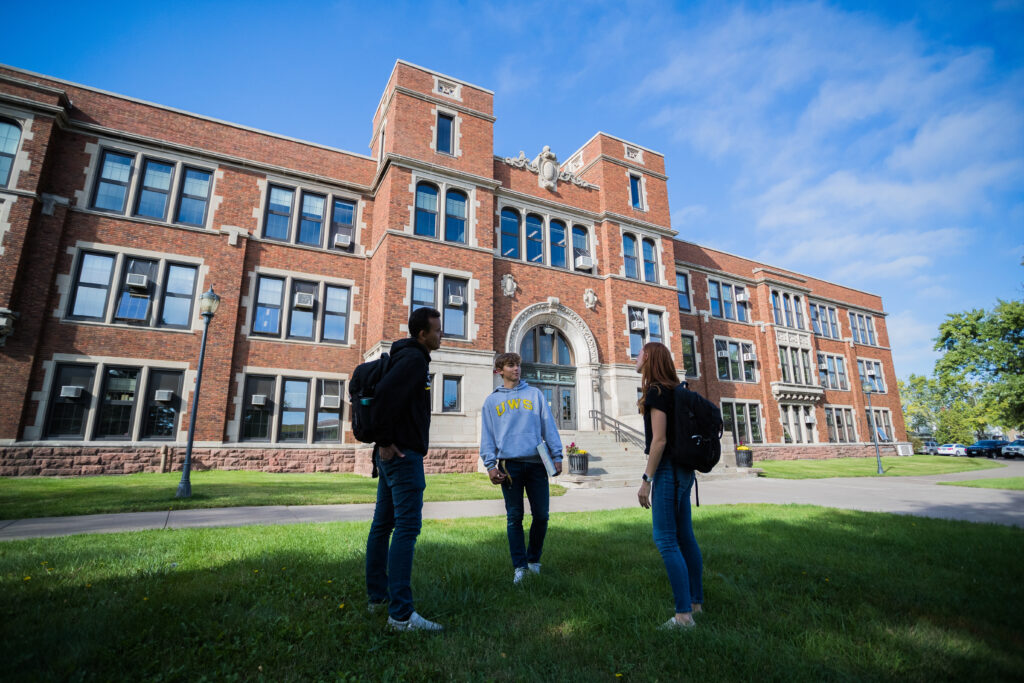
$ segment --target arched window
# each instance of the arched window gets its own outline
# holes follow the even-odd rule
[[[0,119],[0,187],[6,187],[9,181],[12,167],[20,138],[21,128],[10,120]]]
[[[658,281],[657,274],[656,255],[656,250],[654,242],[649,239],[643,239],[642,243],[644,270],[644,277],[645,281],[655,283]]]
[[[540,325],[529,330],[524,337],[519,350],[524,363],[538,363],[556,365],[571,366],[573,362],[569,345],[563,334],[554,327],[547,325]]]
[[[453,242],[466,243],[466,233],[465,229],[467,212],[467,195],[460,191],[449,190],[446,195],[445,240]]]
[[[419,183],[416,188],[416,206],[414,234],[432,237],[437,237],[438,189],[427,183]]]
[[[531,263],[543,263],[543,220],[540,216],[533,214],[526,215],[526,239],[527,261]]]
[[[590,253],[588,231],[584,226],[579,225],[575,225],[572,231],[574,268],[592,273],[593,267],[593,260]],[[585,257],[582,261],[579,257]]]
[[[637,252],[637,245],[635,237],[629,234],[623,234],[623,255],[625,267],[625,273],[626,277],[634,279],[639,279]]]
[[[550,222],[550,266],[561,268],[566,268],[566,225],[557,219]]]
[[[500,251],[500,256],[516,259],[520,258],[520,242],[519,238],[520,228],[520,216],[514,209],[503,209],[501,213],[501,228]]]

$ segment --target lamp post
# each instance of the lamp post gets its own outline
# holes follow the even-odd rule
[[[215,294],[211,285],[210,290],[199,296],[199,309],[204,321],[204,326],[190,417],[186,451],[182,472],[182,476],[177,489],[176,498],[191,498],[191,484],[190,480],[191,458],[198,403],[209,324],[215,314],[220,302],[220,297]]]
[[[874,388],[867,380],[862,383],[862,388],[868,399],[868,405],[869,427],[871,431],[876,453],[877,474],[882,475],[884,474],[880,459],[880,451],[877,436],[877,430],[875,427],[873,412],[871,402],[871,398]]]

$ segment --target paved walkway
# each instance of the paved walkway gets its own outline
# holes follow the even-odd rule
[[[885,477],[796,480],[757,478],[707,480],[699,485],[702,506],[740,503],[801,504],[1010,525],[1024,528],[1024,492],[951,486],[938,486],[936,482],[1024,476],[1024,461],[1009,461],[1006,468],[952,474],[911,477]],[[373,504],[244,507],[94,515],[0,521],[0,540],[6,540],[88,533],[109,533],[125,531],[345,521],[367,521],[372,518]],[[551,498],[552,513],[616,509],[637,506],[636,487],[593,489],[571,489],[563,496]],[[505,515],[502,500],[424,503],[424,518],[435,519]]]

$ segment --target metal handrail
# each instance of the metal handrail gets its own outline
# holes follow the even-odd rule
[[[645,438],[643,433],[628,425],[598,410],[590,410],[589,415],[593,421],[595,431],[609,429],[614,432],[616,442],[620,443],[625,442],[630,443],[640,448],[641,450],[645,448]]]

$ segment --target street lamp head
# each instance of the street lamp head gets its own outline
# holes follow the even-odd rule
[[[199,303],[200,315],[213,317],[218,309],[220,301],[220,297],[214,293],[213,287],[211,285],[210,289],[199,297]]]
[[[862,391],[865,393],[870,395],[874,391],[874,387],[870,382],[864,381],[862,384]]]

